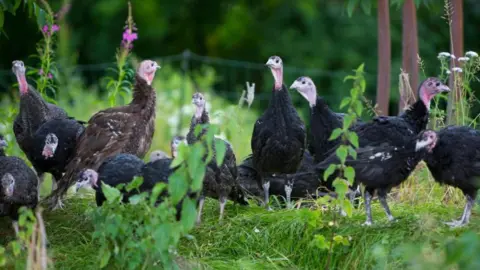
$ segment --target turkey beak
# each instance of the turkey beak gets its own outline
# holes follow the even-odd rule
[[[298,88],[297,81],[293,81],[295,82],[290,86],[290,89],[297,89]]]
[[[155,62],[156,68],[156,70],[160,69],[162,67]]]
[[[451,91],[449,87],[445,85],[442,85],[438,87],[438,90],[441,92],[449,92]]]
[[[274,66],[273,65],[273,60],[271,59],[269,59],[265,65],[265,66],[270,67]]]
[[[8,146],[8,142],[7,144],[6,140],[2,139],[0,141],[0,148],[3,148]]]

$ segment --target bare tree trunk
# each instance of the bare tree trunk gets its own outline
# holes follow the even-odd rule
[[[391,56],[390,29],[389,18],[389,0],[378,0],[378,10],[377,8],[378,16],[378,60],[377,95],[377,105],[381,115],[388,115],[390,84],[391,62],[390,64]]]
[[[417,89],[418,85],[418,65],[417,61],[418,51],[418,40],[417,27],[416,8],[413,0],[405,0],[403,7],[403,16],[402,20],[403,24],[402,29],[402,67],[404,72],[408,73],[411,89]],[[400,92],[399,108],[399,112],[403,111],[406,105],[410,105],[410,102],[414,102],[416,99],[417,93],[408,93]],[[409,100],[408,97],[413,97],[413,100]]]
[[[451,7],[451,31],[450,35],[451,41],[451,53],[457,58],[451,60],[451,68],[459,66],[458,57],[461,57],[463,54],[464,45],[463,34],[463,0],[449,0]],[[456,107],[461,97],[461,93],[462,89],[458,86],[462,85],[459,81],[455,82],[454,72],[451,73],[449,80],[449,86],[452,91],[449,98],[447,110],[447,124],[456,124],[459,119],[458,114],[457,116],[458,111]],[[460,76],[457,76],[458,81]]]

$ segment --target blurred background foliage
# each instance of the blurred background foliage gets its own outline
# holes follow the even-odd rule
[[[319,94],[327,98],[334,109],[338,109],[339,102],[349,89],[341,79],[355,67],[365,62],[367,85],[366,98],[375,100],[377,65],[377,34],[376,1],[370,1],[372,12],[355,12],[349,17],[349,1],[305,0],[300,1],[278,0],[253,1],[245,0],[202,1],[194,0],[161,1],[151,0],[132,0],[132,4],[139,37],[132,52],[139,58],[156,58],[171,55],[178,55],[187,49],[198,55],[242,61],[217,62],[209,58],[193,58],[188,63],[182,62],[181,57],[172,58],[170,62],[174,67],[196,69],[203,65],[212,66],[216,72],[215,91],[235,102],[241,94],[246,80],[256,82],[257,90],[267,94],[256,97],[263,101],[268,100],[272,81],[267,69],[262,66],[270,56],[276,54],[282,57],[286,66],[285,83],[289,86],[297,76],[310,75],[317,85]],[[70,2],[70,10],[60,24],[61,28],[57,45],[57,68],[78,67],[71,71],[84,82],[87,88],[94,87],[100,91],[105,90],[98,80],[105,74],[107,65],[102,64],[115,62],[114,53],[120,42],[127,11],[127,0],[75,0]],[[0,87],[1,95],[16,93],[11,84],[15,80],[10,70],[12,60],[19,59],[34,67],[36,60],[28,57],[36,52],[36,43],[41,37],[36,19],[28,17],[28,8],[21,5],[14,14],[4,12],[4,34],[0,38]],[[439,72],[437,54],[442,51],[449,51],[449,28],[443,16],[443,1],[422,1],[417,10],[419,55],[425,62],[426,76],[436,76]],[[398,77],[402,60],[402,0],[390,1],[390,24],[392,54],[390,114],[397,113],[398,91]],[[480,39],[476,32],[480,19],[480,0],[464,0],[464,49],[478,51]],[[55,13],[69,2],[59,0],[48,1]],[[255,102],[254,107],[264,107],[266,102]],[[295,102],[305,105],[299,96],[295,95]],[[420,70],[420,80],[425,77]],[[58,91],[64,91],[60,83]]]

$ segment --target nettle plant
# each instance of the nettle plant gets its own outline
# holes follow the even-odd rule
[[[472,82],[476,81],[480,81],[477,74],[480,70],[480,58],[476,52],[472,51],[468,51],[463,57],[457,57],[447,52],[442,52],[437,55],[440,62],[440,73],[439,78],[446,82],[453,72],[453,84],[456,91],[452,91],[451,95],[458,91],[460,95],[451,106],[453,106],[453,122],[459,125],[476,125],[478,116],[471,118],[470,113],[471,108],[479,101],[475,95],[474,91],[471,87]],[[440,110],[438,107],[438,103],[437,101],[433,110],[435,116],[444,121],[446,116],[444,111]],[[451,68],[450,63],[455,63],[454,59],[457,59],[459,65]],[[439,95],[436,99],[447,99],[447,97]]]
[[[335,140],[340,137],[341,143],[336,151],[336,155],[341,163],[335,164],[331,164],[324,173],[323,180],[325,181],[337,171],[338,173],[333,183],[337,195],[334,199],[327,196],[318,199],[323,204],[329,204],[335,207],[340,207],[350,217],[353,209],[351,200],[346,196],[349,188],[354,182],[355,174],[354,168],[346,165],[347,156],[350,156],[356,160],[357,154],[356,150],[359,146],[357,134],[349,129],[355,123],[356,119],[361,117],[363,110],[362,96],[366,88],[366,82],[364,76],[364,63],[354,70],[354,75],[349,75],[345,77],[344,81],[353,80],[353,86],[350,91],[350,96],[344,98],[341,103],[340,108],[347,108],[347,113],[344,118],[343,126],[332,131],[329,140]],[[333,247],[337,245],[349,245],[348,239],[342,236],[337,234],[332,229],[332,235],[331,240],[327,240],[322,234],[315,235],[315,245],[321,249],[329,250],[329,257],[331,256]],[[333,215],[333,224],[335,224],[337,211],[332,211]],[[329,260],[327,260],[327,268],[329,264]]]
[[[180,238],[188,235],[189,231],[194,227],[197,213],[196,206],[196,195],[202,188],[206,167],[213,157],[211,149],[215,146],[217,165],[222,163],[226,149],[224,143],[214,143],[214,135],[219,128],[210,124],[203,140],[207,143],[200,141],[192,145],[183,144],[179,148],[178,154],[171,164],[171,168],[179,166],[169,178],[169,184],[157,183],[150,193],[140,193],[129,198],[129,203],[121,203],[122,197],[121,189],[125,188],[126,191],[138,190],[143,181],[141,177],[135,178],[130,184],[111,187],[102,182],[102,189],[107,200],[102,206],[89,211],[95,228],[93,237],[99,244],[99,265],[102,269],[107,266],[117,269],[144,269],[154,267],[159,267],[167,269],[179,269],[175,261],[178,256],[177,249]],[[179,221],[176,220],[177,204],[181,204],[181,217]],[[198,135],[202,127],[198,127],[195,131]],[[206,159],[202,159],[207,152]]]

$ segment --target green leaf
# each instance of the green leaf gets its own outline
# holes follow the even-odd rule
[[[353,207],[351,201],[347,199],[343,199],[342,201],[341,199],[341,207],[347,214],[347,216],[351,217],[353,212]]]
[[[197,167],[197,171],[195,173],[192,177],[192,181],[191,188],[192,191],[198,191],[202,188],[203,184],[203,181],[207,170],[206,165],[202,164],[202,165]]]
[[[340,235],[336,235],[333,237],[333,241],[337,244],[341,244],[345,246],[349,246],[349,242],[347,238]]]
[[[141,202],[145,201],[145,200],[148,195],[147,193],[140,193],[142,194],[137,194],[130,197],[129,198],[129,203],[133,205],[136,205],[140,203]]]
[[[215,139],[216,160],[217,165],[220,166],[223,162],[225,155],[227,149],[226,144],[223,140],[219,139]]]
[[[343,120],[343,130],[348,130],[348,129],[351,125],[355,118],[355,116],[351,114],[346,114]]]
[[[105,249],[102,249],[100,263],[100,268],[104,268],[108,263],[110,259],[111,255],[111,253],[107,248],[103,248]]]
[[[107,200],[107,201],[111,203],[116,201],[119,202],[121,198],[121,192],[117,189],[106,184],[102,181],[102,189],[103,193]]]
[[[358,136],[355,132],[349,131],[347,131],[347,137],[350,143],[356,148],[360,147],[359,146],[359,140]]]
[[[39,28],[42,29],[43,26],[47,24],[47,18],[46,20],[47,13],[41,8],[36,4],[34,4],[35,15],[37,19],[37,23]]]
[[[330,141],[333,140],[337,139],[341,134],[342,136],[343,130],[339,128],[337,128],[333,130],[331,135],[329,139]]]
[[[326,169],[323,176],[324,181],[327,181],[330,176],[334,173],[336,168],[337,168],[337,165],[335,164],[330,164],[328,168],[327,167],[327,171]]]
[[[317,233],[314,237],[313,241],[315,246],[320,249],[324,250],[328,250],[330,245],[326,239],[325,236],[318,234]]]
[[[363,111],[363,106],[361,102],[362,101],[357,100],[354,106],[355,106],[355,113],[358,115],[356,116],[361,116]]]
[[[337,148],[336,153],[337,156],[340,160],[341,164],[345,164],[346,159],[347,155],[348,149],[346,145],[341,145]]]
[[[11,248],[14,255],[16,257],[20,254],[21,248],[21,246],[19,242],[17,241],[12,241],[11,243],[10,241]]]
[[[352,75],[348,75],[344,78],[343,82],[345,82],[349,80],[355,80],[356,78],[356,77]]]
[[[340,109],[341,109],[348,105],[351,101],[351,97],[347,97],[343,98],[340,105]]]
[[[196,204],[194,201],[187,197],[183,202],[182,206],[181,221],[182,224],[186,231],[190,230],[194,227],[197,213],[196,212]]]
[[[348,149],[348,153],[353,159],[357,159],[357,153],[355,149],[351,146],[349,144]]]
[[[167,188],[167,184],[162,182],[158,182],[160,183],[155,184],[154,188],[152,190],[150,197],[150,204],[153,205],[155,204],[159,195]]]
[[[129,192],[135,189],[139,189],[142,184],[144,180],[143,181],[143,177],[139,176],[135,176],[133,180],[125,188],[127,192]]]
[[[346,179],[347,179],[351,186],[352,183],[353,184],[355,176],[355,172],[354,168],[350,166],[346,166],[344,169],[344,175]]]
[[[347,13],[349,17],[352,17],[353,12],[357,4],[358,0],[348,0],[347,7]]]
[[[202,159],[205,150],[202,144],[197,143],[192,146],[190,150],[191,150],[188,157],[188,168],[190,176],[193,177],[197,171],[197,169],[202,163]]]
[[[181,170],[176,170],[169,178],[168,191],[171,197],[172,202],[173,204],[177,204],[185,195],[188,189],[188,183],[184,176],[178,172]]]
[[[363,73],[364,71],[364,63],[363,63],[360,65],[359,66],[355,71],[357,73]]]
[[[334,188],[336,193],[338,194],[338,199],[342,199],[345,198],[345,195],[348,190],[348,185],[346,181],[342,179],[337,177],[333,182],[333,184],[332,184]]]

